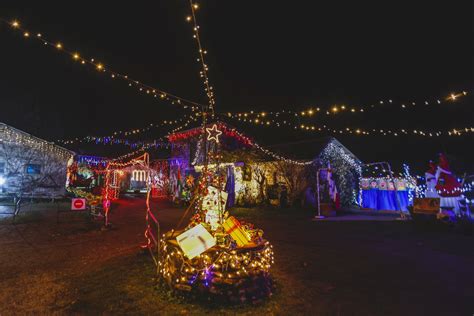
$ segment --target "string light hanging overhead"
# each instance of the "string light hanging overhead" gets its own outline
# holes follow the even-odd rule
[[[210,113],[213,118],[214,116],[215,99],[214,95],[213,88],[210,83],[208,74],[209,68],[205,60],[205,55],[207,54],[207,50],[204,49],[201,42],[199,30],[200,28],[197,22],[196,16],[196,12],[199,8],[199,5],[191,0],[189,0],[191,11],[191,15],[186,17],[186,21],[192,23],[193,27],[193,37],[196,41],[197,46],[198,50],[198,56],[197,60],[200,64],[201,67],[200,76],[203,79],[204,89],[208,98],[208,107],[207,109]]]
[[[115,80],[121,80],[127,83],[129,87],[136,89],[139,93],[148,95],[152,97],[169,103],[173,105],[179,105],[183,108],[195,111],[202,107],[202,104],[183,98],[163,90],[143,83],[127,75],[112,70],[93,58],[87,58],[75,51],[67,49],[62,42],[55,42],[46,38],[43,33],[32,33],[28,31],[21,26],[19,21],[15,20],[11,22],[3,18],[0,18],[0,22],[9,25],[13,29],[22,33],[25,39],[33,39],[37,40],[45,46],[54,48],[58,51],[70,56],[72,60],[81,64],[91,66],[101,73],[107,74],[109,78]]]
[[[297,123],[287,120],[262,119],[258,118],[254,119],[244,115],[240,116],[237,116],[237,121],[246,123],[261,127],[271,127],[288,128],[295,130],[309,132],[326,132],[338,135],[344,134],[363,135],[397,136],[408,135],[429,137],[450,136],[459,136],[470,133],[474,133],[474,127],[467,127],[444,130],[434,130],[412,129],[397,128],[389,129],[391,128],[375,129],[376,128],[369,129],[349,127],[343,128],[332,128],[326,125],[303,124]],[[234,116],[228,117],[234,119]]]
[[[442,105],[453,103],[468,95],[468,91],[464,91],[457,93],[452,93],[442,98],[431,99],[421,102],[417,101],[403,102],[396,102],[391,99],[385,100],[380,100],[379,102],[369,105],[361,106],[335,105],[328,107],[309,107],[304,110],[300,111],[285,109],[278,111],[260,111],[252,110],[245,112],[234,112],[220,113],[232,118],[236,118],[244,116],[248,117],[263,118],[270,116],[276,117],[285,116],[299,118],[309,118],[318,117],[321,115],[330,116],[334,116],[345,113],[354,114],[358,114],[363,113],[386,106],[393,108],[408,109],[418,108],[423,106]]]
[[[57,140],[58,143],[66,144],[83,143],[89,143],[94,141],[98,139],[108,139],[112,140],[117,139],[118,136],[136,136],[149,131],[155,129],[165,126],[171,126],[180,123],[184,122],[186,126],[192,121],[198,120],[192,115],[185,115],[179,119],[173,120],[164,120],[158,123],[151,123],[144,127],[140,128],[136,128],[124,131],[120,130],[114,131],[111,135],[101,136],[93,136],[93,135],[81,137],[77,137],[73,139],[63,140]]]

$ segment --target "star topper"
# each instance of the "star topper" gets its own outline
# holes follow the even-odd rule
[[[207,139],[208,141],[213,140],[215,140],[217,144],[218,142],[219,144],[219,137],[222,133],[222,131],[218,130],[217,125],[215,124],[211,127],[213,128],[206,128],[206,130],[208,134]]]

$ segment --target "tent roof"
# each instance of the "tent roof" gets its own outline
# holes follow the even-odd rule
[[[9,130],[24,137],[36,142],[46,144],[52,146],[53,146],[59,150],[69,154],[73,155],[76,154],[72,151],[56,144],[54,142],[50,142],[30,134],[21,130],[15,128],[9,125],[2,122],[0,122],[0,131]]]

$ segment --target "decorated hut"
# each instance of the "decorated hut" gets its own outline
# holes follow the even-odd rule
[[[3,123],[0,123],[0,193],[6,195],[25,196],[37,198],[49,198],[65,195],[67,165],[72,162],[74,153],[64,148],[53,143],[36,137]]]
[[[258,145],[253,140],[226,123],[218,122],[215,127],[221,132],[219,136],[219,144],[221,148],[220,166],[226,168],[226,190],[229,195],[228,206],[236,205],[252,205],[262,203],[270,203],[283,205],[297,202],[308,205],[315,205],[314,191],[316,175],[319,169],[324,169],[326,178],[330,169],[338,197],[343,205],[355,204],[357,199],[361,161],[335,138],[329,137],[304,141],[271,146],[265,149]],[[170,170],[170,181],[175,184],[172,187],[177,198],[189,195],[192,187],[191,179],[195,179],[197,173],[201,172],[204,165],[205,153],[204,144],[206,136],[201,127],[171,134],[168,141],[178,146],[173,146]],[[313,187],[313,195],[308,193]],[[335,196],[334,190],[330,193]]]

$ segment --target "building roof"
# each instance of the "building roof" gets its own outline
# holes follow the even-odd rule
[[[57,145],[53,142],[47,141],[32,135],[28,133],[1,122],[0,123],[0,142],[3,141],[14,143],[20,143],[27,144],[33,147],[41,149],[49,149],[59,154],[66,156],[70,156],[75,154],[74,152],[61,146]]]
[[[273,145],[263,147],[274,153],[289,159],[301,161],[310,161],[318,159],[326,147],[330,144],[334,144],[343,150],[348,155],[353,158],[356,162],[361,163],[361,160],[358,158],[348,149],[334,137],[321,137],[319,138],[311,139]],[[190,138],[192,138],[202,134],[202,127],[198,127],[196,128],[190,129],[172,134],[169,138],[171,142],[176,141],[186,141]],[[212,126],[213,124],[217,124],[221,130],[234,132],[230,133],[231,137],[237,137],[245,139],[251,147],[254,143],[253,140],[246,135],[238,131],[236,128],[229,124],[220,121],[213,123],[208,123],[207,126]]]

